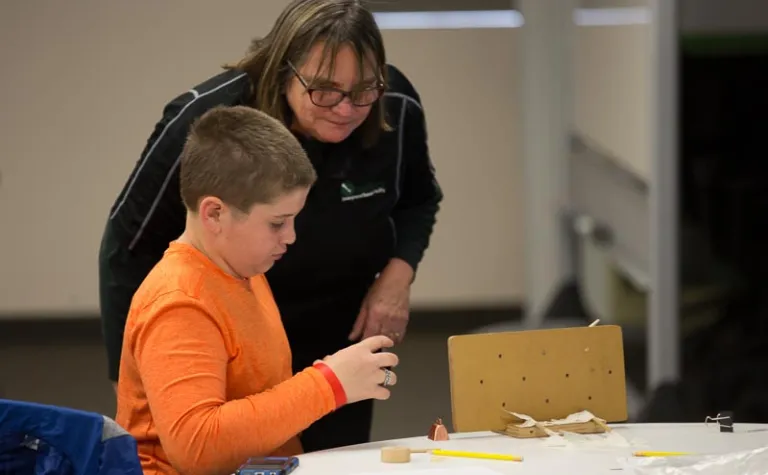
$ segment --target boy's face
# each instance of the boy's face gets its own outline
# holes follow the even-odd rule
[[[247,278],[264,273],[287,251],[287,247],[296,240],[294,220],[303,207],[309,190],[301,188],[280,196],[270,204],[258,204],[253,206],[249,214],[245,214],[228,208],[220,213],[217,232],[214,233],[214,243],[217,253],[227,266],[240,277]]]

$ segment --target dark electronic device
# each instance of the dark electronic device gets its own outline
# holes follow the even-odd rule
[[[249,458],[247,462],[240,466],[236,472],[236,475],[287,475],[293,472],[299,466],[299,459],[296,457],[256,457]]]

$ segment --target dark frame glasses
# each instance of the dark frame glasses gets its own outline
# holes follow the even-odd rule
[[[329,108],[337,105],[342,102],[345,98],[349,98],[352,104],[357,107],[365,107],[374,103],[381,97],[385,90],[385,85],[379,81],[373,86],[362,89],[347,91],[331,87],[311,87],[307,81],[298,71],[291,62],[286,62],[307,92],[313,104],[319,107]]]

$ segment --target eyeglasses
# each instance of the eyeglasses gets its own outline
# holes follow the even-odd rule
[[[289,66],[309,95],[310,99],[315,106],[328,108],[334,107],[343,101],[347,96],[355,107],[363,107],[371,105],[380,98],[385,88],[383,83],[378,82],[374,85],[363,88],[346,91],[337,88],[329,87],[310,87],[308,83],[291,63],[287,62]]]

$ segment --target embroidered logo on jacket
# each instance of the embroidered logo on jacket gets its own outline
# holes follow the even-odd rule
[[[343,202],[352,201],[369,198],[381,194],[385,194],[387,190],[382,183],[372,183],[361,185],[355,185],[348,181],[344,181],[341,185],[340,189],[341,193],[341,201]]]

